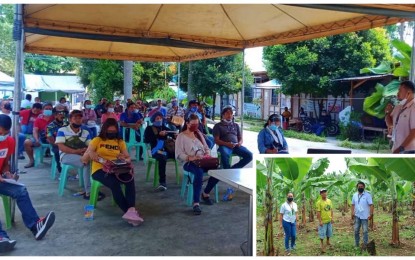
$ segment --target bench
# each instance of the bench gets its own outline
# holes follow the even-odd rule
[[[383,135],[383,137],[386,141],[386,137],[388,134],[388,129],[386,128],[375,127],[367,126],[363,126],[362,129],[363,129],[362,133],[363,137],[364,140],[365,138],[365,131],[370,131],[381,132]]]

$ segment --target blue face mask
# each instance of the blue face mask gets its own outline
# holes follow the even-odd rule
[[[134,113],[139,113],[139,110],[138,109],[134,109]]]
[[[0,135],[0,142],[3,142],[8,136],[9,135]]]
[[[156,126],[162,126],[162,121],[154,121],[153,125]]]
[[[86,105],[86,106],[87,109],[91,109],[95,106],[91,105]]]
[[[268,127],[273,131],[276,131],[278,127],[274,124],[272,124]]]
[[[44,116],[52,116],[52,110],[44,110],[43,113]]]

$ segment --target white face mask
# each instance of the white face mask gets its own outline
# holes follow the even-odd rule
[[[107,111],[111,113],[115,112],[114,111],[114,108],[108,108],[108,110]]]
[[[403,106],[404,105],[405,105],[407,101],[406,97],[405,99],[402,99],[399,104]]]

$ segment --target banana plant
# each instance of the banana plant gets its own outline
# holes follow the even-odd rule
[[[415,181],[415,160],[411,158],[347,158],[347,164],[350,171],[374,176],[379,181],[385,183],[389,190],[392,198],[392,237],[391,244],[395,246],[400,246],[399,233],[399,218],[397,210],[398,198],[398,190],[403,189],[399,183],[401,179],[412,182]]]
[[[408,78],[410,74],[411,64],[411,55],[412,47],[403,41],[397,40],[396,39],[391,41],[392,46],[396,49],[393,55],[394,59],[398,61],[398,66],[391,62],[381,62],[381,64],[374,68],[364,68],[360,70],[360,73],[386,74],[392,74],[397,77]],[[384,111],[387,104],[396,102],[395,98],[399,87],[399,81],[393,80],[388,85],[384,86],[378,83],[375,87],[375,92],[364,100],[363,109],[366,113],[381,119],[385,117]]]

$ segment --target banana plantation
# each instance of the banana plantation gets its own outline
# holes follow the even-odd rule
[[[348,158],[332,156],[327,158],[265,158],[257,162],[257,255],[271,256],[284,255],[284,233],[279,222],[280,206],[286,202],[288,193],[293,193],[295,202],[298,206],[298,225],[295,250],[292,251],[292,255],[303,256],[319,255],[323,254],[319,249],[320,242],[317,230],[319,223],[317,218],[316,205],[321,198],[319,193],[320,189],[327,189],[327,197],[333,202],[333,235],[330,247],[324,255],[341,256],[368,255],[380,255],[415,256],[415,158]],[[357,191],[357,184],[361,180],[365,185],[365,192],[369,192],[373,199],[374,211],[373,217],[368,221],[370,247],[355,246],[354,232],[352,218],[352,197]]]

